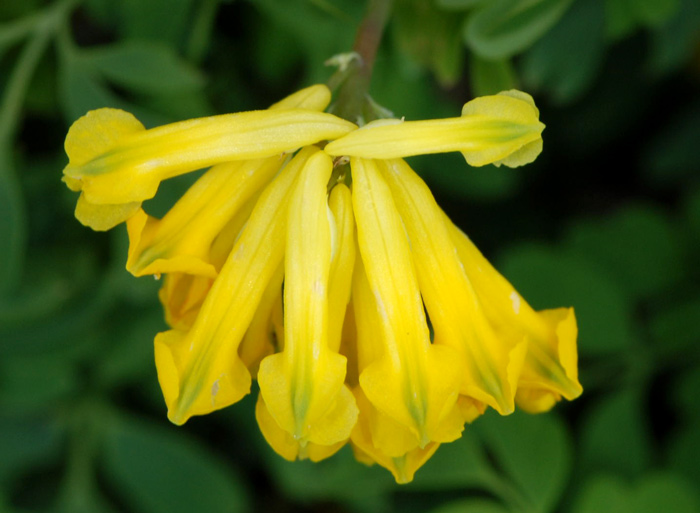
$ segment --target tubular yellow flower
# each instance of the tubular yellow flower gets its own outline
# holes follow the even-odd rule
[[[423,448],[419,447],[419,439],[411,430],[377,409],[368,399],[359,384],[355,383],[353,390],[360,413],[357,423],[351,435],[351,439],[356,456],[362,461],[369,464],[376,463],[391,471],[398,483],[410,482],[417,469],[431,456],[440,444],[431,441]],[[361,260],[356,265],[353,280],[353,310],[355,314],[356,332],[353,337],[357,350],[356,358],[357,372],[361,374],[368,365],[382,357],[383,349],[376,341],[378,327],[382,322],[380,312],[377,308],[375,298],[371,290]]]
[[[465,370],[462,377],[461,394],[489,405],[503,415],[513,412],[516,389],[526,350],[525,339],[499,338],[487,322],[465,268],[461,265],[455,246],[443,221],[443,215],[426,185],[403,160],[392,160],[384,162],[382,170],[401,214],[411,245],[422,295],[435,332],[435,341],[456,349],[462,357]]]
[[[127,222],[130,243],[126,268],[135,276],[177,272],[201,275],[214,278],[218,271],[208,259],[210,248],[214,239],[218,236],[226,225],[246,203],[252,197],[272,179],[284,162],[278,156],[265,159],[251,160],[221,164],[213,167],[195,182],[161,221],[149,216],[140,208]]]
[[[330,91],[324,86],[313,86],[293,94],[265,110],[198,119],[147,130],[131,115],[111,108],[90,112],[71,127],[65,142],[69,160],[62,180],[80,194],[75,216],[86,225],[103,231],[125,221],[130,242],[126,268],[134,275],[165,275],[159,296],[170,329],[155,336],[155,361],[169,419],[176,425],[236,402],[249,392],[254,378],[260,387],[255,413],[262,435],[277,453],[288,460],[328,458],[349,442],[358,461],[387,468],[399,483],[407,483],[440,446],[453,440],[489,406],[505,416],[517,406],[531,412],[545,411],[562,398],[573,399],[582,393],[577,374],[576,323],[572,308],[535,312],[438,207],[427,186],[401,157],[447,151],[461,151],[470,165],[521,165],[534,160],[541,151],[543,126],[531,97],[516,90],[469,101],[460,118],[423,121],[378,120],[361,128],[323,111],[330,104]],[[161,220],[147,215],[141,203],[154,195],[162,179],[209,167]]]
[[[362,370],[359,378],[364,394],[376,408],[410,430],[417,439],[420,447],[424,447],[431,441],[451,441],[459,437],[463,424],[456,408],[456,403],[461,369],[455,364],[456,356],[450,348],[431,344],[411,254],[402,223],[388,187],[382,178],[376,162],[369,160],[351,159],[353,177],[353,204],[357,221],[359,249],[379,315],[379,342],[384,353]]]
[[[464,105],[461,118],[423,121],[377,120],[328,144],[324,151],[335,156],[342,155],[378,159],[389,159],[424,154],[460,151],[471,166],[480,166],[491,163],[497,165],[504,164],[510,167],[515,167],[532,162],[542,150],[541,134],[545,126],[539,120],[539,112],[530,96],[519,91],[507,91],[494,96],[478,98]]]
[[[114,204],[146,200],[154,196],[160,182],[165,179],[226,161],[263,158],[295,150],[300,147],[347,133],[356,128],[353,124],[327,114],[301,109],[284,109],[238,113],[191,120],[146,130],[130,114],[113,109],[104,109],[90,113],[76,122],[69,132],[65,147],[71,161],[63,173],[68,177],[82,182],[82,191],[89,202]],[[108,135],[104,133],[105,125],[114,131]]]
[[[299,172],[309,157],[317,151],[312,147],[301,151],[282,171],[262,194],[244,229],[212,286],[191,329],[186,332],[175,330],[161,333],[155,338],[156,361],[159,379],[168,407],[168,416],[173,423],[182,424],[192,415],[201,415],[232,404],[249,392],[251,380],[249,372],[237,354],[238,348],[265,289],[282,259],[284,252],[285,211],[289,193]]]
[[[535,312],[506,279],[498,273],[465,234],[452,224],[445,215],[444,218],[450,229],[452,239],[455,243],[462,263],[467,273],[471,278],[487,317],[502,339],[527,339],[528,349],[516,396],[517,404],[525,410],[535,413],[548,410],[562,397],[572,401],[583,392],[578,379],[576,339],[578,334],[573,308],[563,308]]]
[[[328,346],[328,282],[332,255],[331,226],[334,221],[326,200],[326,187],[332,171],[332,159],[320,151],[310,158],[302,172],[295,190],[291,196],[288,215],[285,265],[284,312],[285,346],[282,352],[267,357],[261,362],[258,377],[262,398],[269,413],[279,427],[288,433],[302,446],[309,442],[319,445],[331,445],[347,440],[357,418],[357,410],[351,393],[344,384],[346,359]]]

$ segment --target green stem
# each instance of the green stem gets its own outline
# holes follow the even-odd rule
[[[372,73],[377,51],[391,10],[391,0],[369,0],[366,14],[358,29],[353,49],[359,56],[359,61],[353,68],[340,88],[334,113],[339,116],[354,122],[362,123],[364,119]]]
[[[197,13],[187,45],[185,53],[188,59],[194,63],[200,63],[205,55],[220,0],[203,0]]]
[[[17,288],[21,274],[21,268],[24,257],[26,234],[26,220],[25,209],[17,176],[13,171],[12,144],[19,122],[21,111],[30,81],[57,27],[66,21],[67,15],[76,0],[64,0],[41,15],[41,19],[32,17],[20,26],[33,28],[33,36],[25,45],[10,76],[0,102],[0,219],[4,222],[0,223],[0,238],[5,244],[6,249],[0,255],[0,297],[8,295]]]
[[[14,44],[30,34],[38,23],[43,19],[42,13],[34,13],[23,18],[7,23],[2,24],[0,27],[0,52]]]

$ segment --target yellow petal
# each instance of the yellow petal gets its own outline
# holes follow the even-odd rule
[[[443,215],[427,186],[403,160],[390,160],[382,163],[381,169],[390,188],[406,229],[410,241],[421,291],[435,334],[435,341],[453,348],[461,355],[464,367],[460,393],[492,406],[501,414],[510,414],[514,409],[514,399],[525,352],[524,336],[517,340],[499,338],[488,323],[469,278],[460,262],[456,249],[444,220]]]
[[[423,154],[461,151],[471,166],[481,166],[491,163],[498,165],[502,163],[514,167],[531,162],[541,151],[541,136],[544,126],[539,120],[539,113],[530,96],[518,91],[511,91],[492,96],[478,98],[466,104],[463,109],[462,117],[437,120],[418,121],[378,120],[333,141],[323,149],[332,156],[342,155],[378,159],[389,159]]]
[[[141,202],[134,202],[119,204],[102,204],[98,205],[88,202],[85,197],[81,192],[76,205],[75,216],[84,226],[87,226],[97,231],[106,231],[127,220],[140,210]]]
[[[329,206],[332,213],[335,226],[334,232],[337,243],[331,262],[329,277],[328,308],[329,323],[328,332],[329,348],[337,352],[340,346],[344,319],[350,297],[353,270],[355,261],[355,226],[352,208],[352,198],[350,190],[343,184],[338,184],[332,189],[329,199]]]
[[[354,386],[352,390],[360,411],[358,423],[362,423],[363,438],[383,455],[390,457],[399,457],[420,446],[420,440],[416,433],[396,420],[378,410],[368,399],[360,386]],[[353,276],[353,307],[356,332],[357,366],[360,373],[373,362],[379,360],[385,354],[381,344],[377,344],[377,335],[381,330],[381,319],[361,261],[358,261]],[[355,431],[360,428],[356,426]]]
[[[455,412],[461,369],[452,349],[431,344],[422,302],[405,231],[388,187],[382,178],[375,161],[352,158],[351,163],[353,182],[353,203],[357,224],[358,243],[361,256],[378,313],[379,324],[376,339],[384,354],[361,370],[360,383],[365,394],[376,408],[412,431],[424,448],[430,441],[443,441],[444,436],[452,440],[459,436],[462,428]],[[443,423],[450,424],[446,432]]]
[[[270,106],[269,110],[292,109],[307,109],[321,112],[325,110],[331,102],[331,93],[327,86],[323,84],[316,84],[303,89],[292,94],[280,101]]]
[[[287,208],[289,192],[300,170],[308,158],[318,150],[307,147],[295,157],[263,192],[244,229],[211,288],[191,329],[184,334],[175,330],[159,334],[155,339],[156,357],[159,379],[168,408],[168,416],[173,423],[182,424],[191,416],[205,414],[232,404],[249,392],[251,376],[238,355],[238,348],[264,291],[282,260],[284,251],[285,213]]]
[[[389,439],[393,436],[400,439],[406,438],[411,433],[405,433],[405,428],[391,421],[374,407],[365,396],[359,386],[354,390],[360,413],[358,422],[351,436],[351,440],[355,454],[357,460],[367,464],[376,463],[390,471],[398,484],[404,484],[412,481],[416,471],[434,454],[440,444],[432,441],[423,448],[415,446],[411,449],[397,455],[391,455],[386,452],[386,444],[378,443],[376,426],[394,427],[379,435]]]
[[[274,353],[277,346],[275,327],[272,320],[273,313],[282,300],[282,286],[284,275],[284,265],[281,263],[267,286],[239,348],[239,356],[249,370],[252,376],[256,378],[259,365],[263,358]]]
[[[520,405],[526,404],[520,399],[527,395],[531,398],[536,390],[549,392],[554,400],[538,399],[537,403],[551,405],[562,396],[570,400],[579,396],[583,391],[578,379],[576,339],[577,335],[576,321],[573,310],[565,308],[535,312],[513,287],[483,256],[470,239],[449,221],[445,215],[445,220],[466,272],[472,282],[489,321],[501,338],[520,339],[524,336],[528,343],[528,349],[518,387],[526,387],[530,392],[520,394],[516,399]],[[526,407],[530,411],[544,407]]]
[[[318,462],[331,456],[341,449],[346,442],[345,440],[331,445],[321,445],[306,441],[300,441],[296,439],[287,431],[281,428],[270,414],[268,410],[261,393],[257,401],[255,413],[258,424],[264,437],[270,446],[281,456],[289,461],[301,460],[308,459],[314,462]]]
[[[272,158],[228,163],[214,166],[196,181],[161,220],[148,216],[142,211],[127,221],[130,244],[126,268],[135,276],[176,272],[184,272],[214,277],[217,271],[208,258],[212,243],[226,225],[249,200],[272,179],[283,162],[277,156]]]
[[[300,109],[283,109],[237,113],[190,120],[145,130],[133,116],[117,109],[101,109],[89,113],[75,122],[69,131],[66,141],[69,164],[64,170],[65,176],[82,182],[82,189],[88,201],[97,204],[107,203],[114,204],[145,200],[154,196],[161,180],[227,161],[263,158],[287,152],[322,140],[335,138],[357,128],[353,124],[329,114]]]
[[[301,443],[312,442],[321,445],[332,445],[347,439],[357,418],[357,409],[352,395],[344,384],[346,359],[328,347],[328,286],[331,258],[331,231],[326,191],[332,168],[332,161],[325,153],[319,152],[309,159],[290,198],[286,242],[284,295],[284,320],[285,346],[283,352],[269,356],[261,362],[258,377],[261,393],[268,410],[277,425]]]
[[[194,322],[204,300],[210,289],[213,282],[212,278],[182,273],[173,273],[165,275],[163,285],[159,291],[159,299],[164,309],[166,323],[172,328],[184,331],[188,330]]]

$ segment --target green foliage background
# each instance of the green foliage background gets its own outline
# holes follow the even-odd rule
[[[93,107],[114,106],[131,111],[148,126],[210,114],[262,108],[304,85],[327,80],[331,73],[322,63],[333,54],[349,50],[365,6],[355,0],[3,0],[0,4],[0,512],[348,512],[502,513],[507,512],[627,513],[700,511],[700,329],[700,157],[700,2],[690,0],[397,0],[377,62],[371,91],[376,101],[407,119],[454,116],[471,97],[517,86],[535,95],[545,125],[545,150],[536,163],[521,169],[469,169],[458,154],[412,159],[448,212],[536,308],[575,305],[580,328],[580,369],[584,396],[545,415],[486,416],[467,427],[461,440],[442,447],[408,486],[396,486],[387,471],[355,463],[348,449],[322,464],[286,463],[267,447],[255,424],[252,398],[179,428],[168,423],[153,364],[152,336],[165,327],[152,278],[133,279],[125,270],[126,237],[124,228],[95,234],[72,218],[76,198],[59,180],[67,160],[61,146],[70,123]],[[160,214],[189,185],[188,178],[165,183],[149,211]]]

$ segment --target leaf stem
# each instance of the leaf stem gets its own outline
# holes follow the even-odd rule
[[[360,124],[366,120],[369,88],[377,51],[390,13],[392,0],[369,0],[367,10],[357,32],[353,50],[359,57],[351,69],[339,90],[334,113],[341,117]]]

